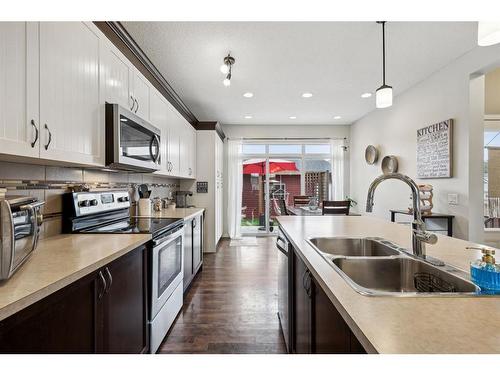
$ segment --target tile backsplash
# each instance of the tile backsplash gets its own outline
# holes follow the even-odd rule
[[[44,222],[41,233],[42,238],[56,235],[61,233],[62,203],[62,194],[69,191],[73,187],[85,184],[89,186],[90,190],[127,189],[131,192],[136,184],[147,184],[152,191],[151,197],[167,197],[169,193],[179,190],[179,180],[148,174],[121,172],[115,172],[107,170],[25,164],[6,162],[0,161],[0,187],[7,188],[7,195],[21,195],[32,196],[45,201],[43,213],[44,217]]]

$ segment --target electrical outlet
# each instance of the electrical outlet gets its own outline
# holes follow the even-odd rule
[[[458,205],[458,194],[455,193],[451,194],[452,193],[448,194],[448,204],[451,205]]]

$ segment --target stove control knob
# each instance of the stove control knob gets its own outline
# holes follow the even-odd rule
[[[118,197],[118,202],[127,202],[129,201],[129,197],[128,196],[124,196],[122,197]]]
[[[88,200],[84,200],[79,202],[79,207],[89,207],[90,205],[90,201]]]
[[[90,206],[97,206],[98,204],[98,203],[97,199],[92,199],[90,202]]]

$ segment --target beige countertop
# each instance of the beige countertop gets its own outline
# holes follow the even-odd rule
[[[312,273],[368,352],[389,353],[500,353],[500,297],[400,297],[364,296],[352,289],[324,258],[307,243],[306,239],[313,236],[376,236],[385,238],[407,248],[410,246],[410,229],[406,226],[367,216],[356,217],[336,216],[310,217],[302,216],[282,216],[277,218],[285,233],[310,269]],[[438,234],[439,239],[436,245],[427,245],[427,254],[442,260],[468,272],[470,262],[480,257],[479,252],[466,250],[471,243]]]
[[[47,238],[40,241],[37,248],[33,254],[9,280],[0,283],[0,321],[96,270],[150,240],[151,234],[66,234]]]
[[[194,207],[192,208],[179,208],[171,209],[173,208],[163,209],[160,211],[152,211],[151,216],[141,216],[144,217],[169,218],[178,218],[188,220],[203,213],[205,209],[203,208]]]

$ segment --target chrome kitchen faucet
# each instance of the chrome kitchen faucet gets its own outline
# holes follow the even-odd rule
[[[418,185],[408,176],[398,173],[387,173],[379,176],[371,183],[368,190],[366,208],[366,212],[372,212],[374,201],[374,193],[376,188],[382,181],[390,179],[396,179],[406,183],[410,188],[412,193],[413,209],[413,220],[411,224],[412,230],[412,248],[413,254],[417,257],[425,259],[429,262],[436,265],[444,265],[444,263],[434,258],[426,257],[425,250],[425,243],[431,244],[435,244],[438,239],[436,235],[425,230],[425,225],[421,217],[419,193]]]

